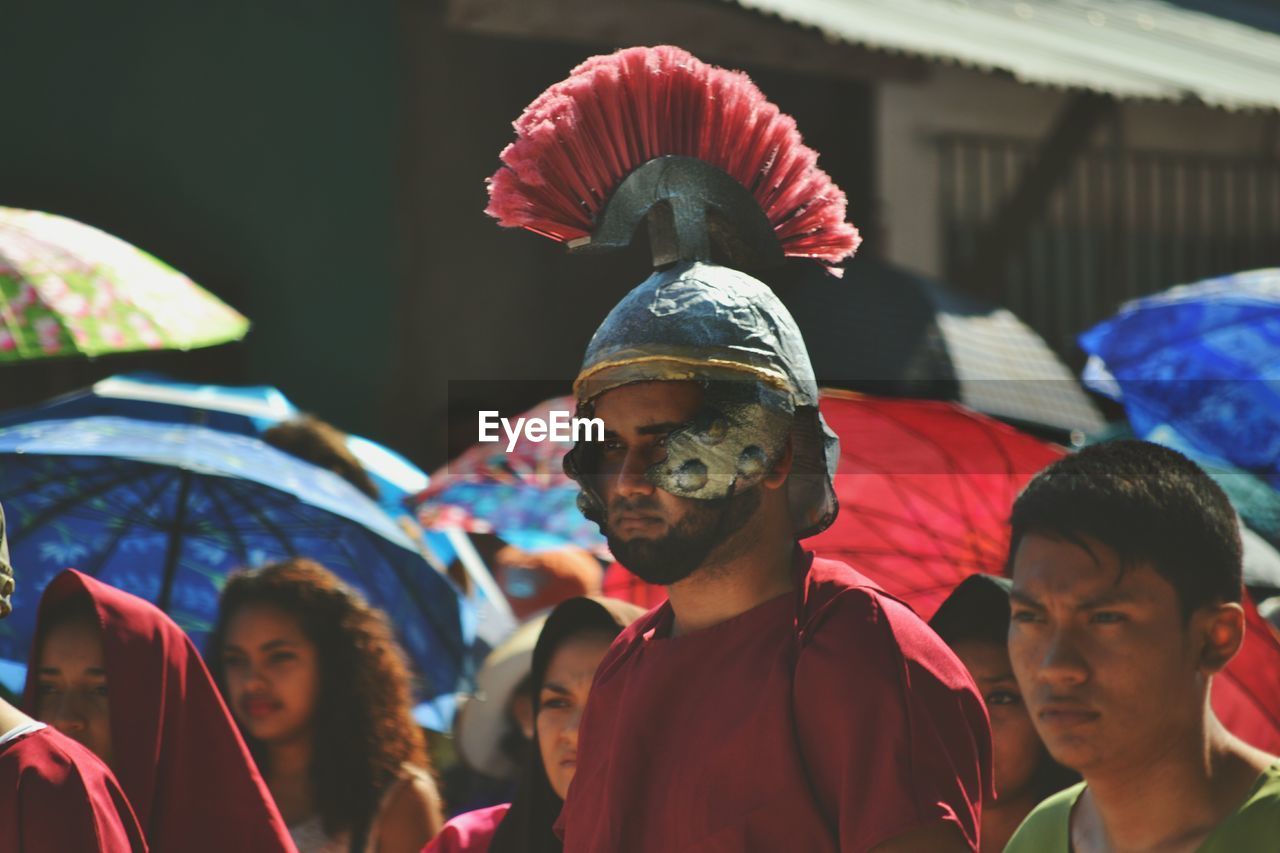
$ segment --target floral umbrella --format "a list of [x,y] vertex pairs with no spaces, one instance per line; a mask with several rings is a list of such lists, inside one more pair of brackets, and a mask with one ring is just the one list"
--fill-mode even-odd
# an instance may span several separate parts
[[242,338],[250,327],[247,319],[177,271],[118,238],[70,219],[41,212],[0,207],[0,363],[38,358],[104,354],[154,349],[188,349],[214,345]]

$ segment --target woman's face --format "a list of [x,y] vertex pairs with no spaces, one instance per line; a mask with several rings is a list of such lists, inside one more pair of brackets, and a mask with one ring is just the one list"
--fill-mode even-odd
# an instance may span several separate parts
[[1045,749],[1035,730],[1013,675],[1009,656],[1005,646],[983,641],[964,641],[956,644],[953,650],[972,675],[980,690],[989,713],[994,744],[994,774],[998,800],[1010,800],[1026,789],[1040,764],[1046,757]]
[[98,625],[86,619],[74,619],[59,623],[46,633],[41,647],[37,672],[37,718],[84,745],[110,766],[113,757],[110,727],[110,711],[107,680],[101,631]]
[[240,725],[256,739],[268,744],[284,742],[310,736],[312,719],[319,688],[319,674],[316,647],[304,634],[297,620],[286,612],[269,605],[249,604],[237,609],[228,622],[222,659],[228,702]]
[[576,768],[579,721],[587,700],[594,674],[613,640],[607,633],[592,632],[565,639],[551,656],[539,695],[539,709],[536,720],[536,728],[543,765],[551,787],[561,799],[565,799]]

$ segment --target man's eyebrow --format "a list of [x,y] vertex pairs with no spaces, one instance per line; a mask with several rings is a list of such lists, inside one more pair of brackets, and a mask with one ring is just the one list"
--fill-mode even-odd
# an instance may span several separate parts
[[649,424],[638,428],[636,431],[638,435],[661,435],[669,433],[685,425],[677,422],[663,422],[661,423]]
[[545,682],[542,686],[542,690],[569,695],[571,692],[568,688],[555,682]]
[[1078,606],[1079,609],[1097,609],[1101,607],[1133,603],[1138,599],[1130,593],[1115,590],[1111,590],[1081,602]]
[[1012,589],[1009,594],[1011,601],[1033,608],[1044,610],[1043,605],[1031,596],[1016,589]]

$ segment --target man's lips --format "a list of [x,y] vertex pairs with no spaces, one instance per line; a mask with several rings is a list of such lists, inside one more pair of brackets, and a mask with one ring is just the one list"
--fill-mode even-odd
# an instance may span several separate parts
[[1037,718],[1042,724],[1056,728],[1069,728],[1093,722],[1100,718],[1100,713],[1084,705],[1076,703],[1049,703],[1038,709],[1036,713]]
[[662,520],[659,516],[630,513],[615,514],[610,521],[610,527],[616,532],[622,532],[626,530],[641,530],[662,524]]

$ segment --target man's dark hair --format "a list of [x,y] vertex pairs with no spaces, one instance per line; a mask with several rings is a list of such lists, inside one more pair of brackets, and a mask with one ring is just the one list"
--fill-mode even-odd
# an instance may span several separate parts
[[1008,568],[1010,575],[1019,543],[1026,534],[1036,534],[1083,544],[1086,536],[1114,550],[1125,567],[1147,562],[1176,589],[1185,617],[1207,604],[1242,599],[1242,546],[1237,517],[1225,493],[1199,466],[1178,452],[1149,442],[1126,440],[1101,443],[1059,460],[1036,475],[1015,502],[1011,518],[1012,533]]

